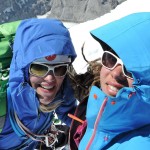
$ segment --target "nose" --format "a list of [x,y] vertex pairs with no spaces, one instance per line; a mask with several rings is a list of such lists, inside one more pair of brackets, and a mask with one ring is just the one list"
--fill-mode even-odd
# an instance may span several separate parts
[[47,72],[49,73],[44,77],[44,80],[50,81],[55,79],[55,77],[52,71]]
[[122,65],[118,64],[111,72],[112,77],[117,80],[117,79],[120,80],[124,80],[126,78],[123,73],[122,70]]

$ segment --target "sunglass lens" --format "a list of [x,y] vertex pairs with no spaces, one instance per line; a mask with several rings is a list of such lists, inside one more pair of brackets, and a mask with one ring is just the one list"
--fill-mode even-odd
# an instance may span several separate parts
[[48,67],[38,64],[31,64],[30,69],[31,74],[41,77],[45,75],[48,71]]
[[57,66],[54,68],[54,72],[55,76],[64,76],[66,74],[67,70],[67,65],[63,65],[65,66]]
[[117,62],[117,60],[114,56],[109,53],[105,52],[102,57],[102,63],[105,67],[110,68],[110,69],[114,67]]

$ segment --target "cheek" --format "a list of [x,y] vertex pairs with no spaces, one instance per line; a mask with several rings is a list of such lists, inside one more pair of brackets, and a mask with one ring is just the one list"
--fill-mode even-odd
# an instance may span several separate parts
[[56,80],[58,88],[60,88],[60,87],[62,84],[64,80],[64,78],[56,78]]
[[103,67],[102,66],[100,73],[100,79],[105,79],[107,75],[108,75],[110,71],[107,69]]
[[30,85],[34,88],[37,86],[35,85],[41,82],[41,79],[37,77],[30,75],[29,77],[30,83]]
[[109,79],[110,70],[109,70],[104,67],[102,67],[100,71],[100,84],[102,91],[104,89],[105,85],[105,84]]

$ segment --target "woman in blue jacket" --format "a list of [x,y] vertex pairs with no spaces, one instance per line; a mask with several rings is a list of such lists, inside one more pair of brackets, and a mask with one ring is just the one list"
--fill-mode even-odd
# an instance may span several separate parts
[[141,12],[132,14],[115,21],[91,31],[91,35],[100,43],[104,51],[101,60],[102,68],[100,72],[100,89],[94,85],[92,88],[88,100],[86,115],[87,126],[86,131],[79,145],[79,150],[143,150],[149,150],[150,148],[150,78],[150,12]]
[[52,120],[55,112],[60,120],[61,120],[69,126],[71,122],[70,118],[67,117],[68,113],[73,113],[76,106],[76,99],[74,98],[73,91],[70,85],[68,78],[66,74],[69,66],[75,59],[76,55],[68,30],[64,26],[59,20],[51,19],[37,19],[33,18],[22,21],[17,30],[14,42],[13,49],[13,56],[10,68],[9,85],[7,92],[7,99],[8,109],[3,129],[0,135],[0,150],[6,150],[4,149],[15,150],[16,149],[31,150],[35,148],[38,142],[44,143],[49,147],[48,137],[45,133],[52,123]]

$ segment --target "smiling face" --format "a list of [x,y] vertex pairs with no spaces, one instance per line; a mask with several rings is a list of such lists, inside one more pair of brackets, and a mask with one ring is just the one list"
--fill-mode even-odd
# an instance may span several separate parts
[[[65,77],[65,75],[63,76],[54,76],[52,70],[46,73],[46,75],[42,77],[40,77],[36,75],[32,74],[33,73],[40,75],[44,73],[43,72],[45,73],[45,70],[43,70],[47,68],[44,68],[50,65],[44,65],[44,66],[37,64],[31,64],[30,67],[30,82],[31,86],[35,89],[40,102],[41,103],[45,105],[50,104],[48,103],[52,102],[60,88],[62,84]],[[56,69],[55,73],[61,73],[62,71],[62,67],[61,69],[59,65],[59,68],[58,72],[56,67],[55,71]],[[54,66],[55,65],[51,66],[54,67]],[[64,65],[63,68],[65,68]]]
[[[124,87],[132,87],[133,79],[130,78],[132,78],[131,73],[127,72],[128,71],[124,68],[126,67],[122,67],[123,63],[122,62],[113,52],[113,55],[111,50],[111,52],[105,51],[102,57],[102,67],[100,73],[100,83],[102,91],[106,94],[110,96],[111,96],[115,97],[120,89]],[[117,59],[114,58],[116,57]]]

